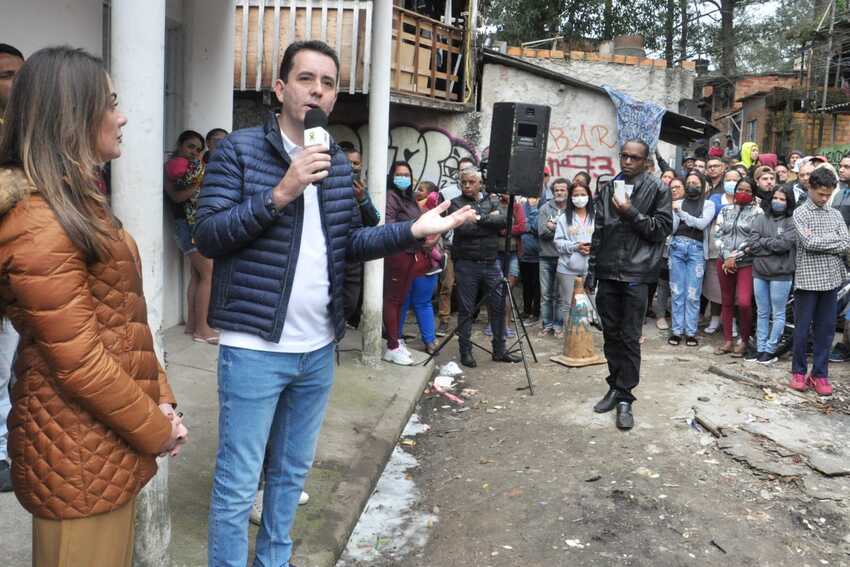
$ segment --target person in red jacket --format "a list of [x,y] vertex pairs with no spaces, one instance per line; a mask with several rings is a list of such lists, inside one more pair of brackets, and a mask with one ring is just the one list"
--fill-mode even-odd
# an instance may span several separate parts
[[[387,337],[387,348],[383,356],[383,360],[400,365],[412,365],[413,360],[399,332],[403,306],[414,280],[425,273],[430,266],[430,255],[418,246],[403,251],[385,258],[383,315],[384,329]],[[422,212],[414,196],[412,170],[408,162],[398,161],[391,166],[387,184],[385,224],[417,220]],[[426,242],[428,248],[432,247],[438,237],[435,237]]]

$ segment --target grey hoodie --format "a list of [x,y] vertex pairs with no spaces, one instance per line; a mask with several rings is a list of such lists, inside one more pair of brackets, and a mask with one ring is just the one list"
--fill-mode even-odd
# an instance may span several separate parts
[[754,276],[766,280],[778,280],[789,281],[793,279],[796,266],[795,254],[796,250],[796,230],[792,217],[775,217],[768,214],[756,216],[753,221],[751,236],[747,246],[749,255],[754,256],[753,263]]
[[559,254],[557,269],[558,273],[583,276],[587,273],[589,256],[582,255],[578,250],[578,244],[583,243],[588,243],[592,242],[593,226],[593,216],[589,214],[583,224],[574,213],[572,222],[568,227],[566,214],[558,216],[554,244]]

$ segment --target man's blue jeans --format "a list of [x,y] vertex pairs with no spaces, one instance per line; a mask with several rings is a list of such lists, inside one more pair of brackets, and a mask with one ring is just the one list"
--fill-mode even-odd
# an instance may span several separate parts
[[564,310],[559,295],[557,275],[557,269],[558,257],[540,257],[539,259],[539,270],[541,297],[541,316],[544,329],[560,329],[564,326],[563,315]]
[[208,566],[213,567],[245,567],[248,559],[248,522],[267,448],[262,523],[257,537],[254,567],[287,567],[292,548],[290,531],[306,476],[313,462],[318,435],[332,387],[334,342],[311,353],[295,354],[258,351],[222,346],[220,350],[218,376],[219,398],[219,438],[208,528]]
[[[780,339],[784,330],[786,319],[786,306],[792,285],[792,280],[767,280],[754,277],[754,292],[757,309],[757,328],[756,335],[758,352],[775,353]],[[773,320],[771,325],[771,315]]]
[[670,242],[669,251],[669,267],[670,277],[669,281],[671,297],[671,335],[694,337],[697,335],[700,306],[700,299],[705,266],[704,249],[703,242],[694,239],[676,235]]

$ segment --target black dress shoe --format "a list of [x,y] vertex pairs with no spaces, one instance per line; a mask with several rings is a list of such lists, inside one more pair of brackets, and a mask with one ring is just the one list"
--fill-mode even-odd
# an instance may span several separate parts
[[634,418],[632,412],[632,402],[622,401],[617,404],[616,426],[619,430],[629,430],[634,427]]
[[595,412],[600,413],[606,413],[613,410],[617,404],[617,392],[613,389],[609,389],[605,395],[593,408]]
[[499,362],[514,363],[521,362],[521,358],[506,351],[499,353],[493,353],[492,358],[493,361]]
[[460,353],[460,360],[462,365],[471,368],[477,367],[477,363],[471,353],[465,352]]

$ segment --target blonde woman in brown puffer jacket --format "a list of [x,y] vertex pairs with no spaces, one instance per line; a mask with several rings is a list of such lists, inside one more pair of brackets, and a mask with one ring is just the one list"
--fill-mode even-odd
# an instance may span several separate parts
[[36,52],[19,71],[6,112],[0,147],[0,309],[20,334],[9,421],[9,443],[14,491],[21,504],[33,515],[33,566],[132,565],[134,498],[155,473],[157,454],[177,454],[187,432],[174,412],[175,400],[156,356],[147,322],[138,251],[133,241],[110,211],[97,177],[98,165],[120,156],[121,129],[127,120],[117,109],[111,82],[100,61],[80,50],[53,47]]

